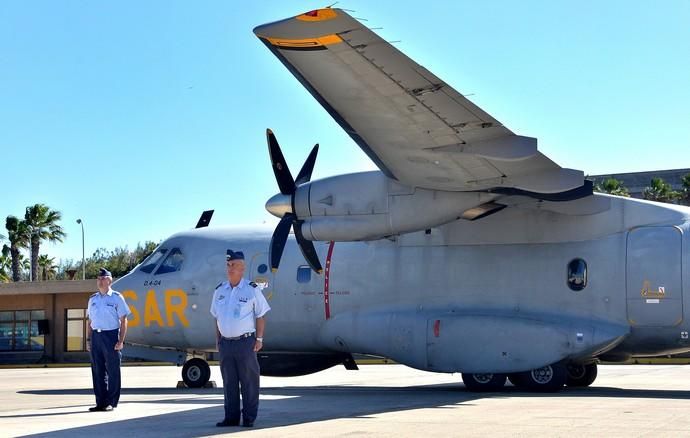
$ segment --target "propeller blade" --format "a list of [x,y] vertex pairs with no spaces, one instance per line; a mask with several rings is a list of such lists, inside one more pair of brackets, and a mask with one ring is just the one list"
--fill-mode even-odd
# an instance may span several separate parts
[[305,259],[311,268],[318,274],[322,274],[322,267],[318,258],[313,242],[304,238],[301,229],[302,221],[296,221],[293,223],[293,227],[296,239],[302,253]]
[[319,146],[317,143],[313,148],[305,162],[302,167],[295,181],[295,185],[299,185],[310,181],[318,152]]
[[273,171],[281,193],[288,195],[292,195],[295,191],[295,183],[289,169],[275,136],[271,130],[268,128],[266,132],[269,149],[269,153],[272,164]]
[[269,258],[272,271],[274,272],[278,269],[280,262],[288,236],[290,228],[295,220],[295,215],[287,213],[283,216],[273,233],[269,248]]

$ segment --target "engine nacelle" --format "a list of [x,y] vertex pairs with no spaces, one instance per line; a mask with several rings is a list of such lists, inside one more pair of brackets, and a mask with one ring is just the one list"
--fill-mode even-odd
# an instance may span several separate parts
[[369,240],[431,228],[458,219],[465,211],[495,199],[498,195],[488,193],[439,191],[407,187],[387,177],[379,171],[340,175],[318,180],[299,186],[294,194],[294,211],[301,224],[301,232],[306,239],[320,241],[350,241]]

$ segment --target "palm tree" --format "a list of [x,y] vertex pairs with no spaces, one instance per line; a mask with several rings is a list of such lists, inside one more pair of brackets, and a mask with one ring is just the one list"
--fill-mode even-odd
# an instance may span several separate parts
[[690,205],[690,174],[686,174],[682,179],[682,185],[681,198],[684,202],[686,205]]
[[645,188],[643,192],[643,198],[647,200],[670,203],[677,199],[679,197],[679,193],[672,190],[671,186],[660,178],[656,177],[650,181],[650,186]]
[[35,280],[38,278],[39,270],[38,261],[40,246],[43,241],[56,242],[60,242],[67,235],[58,223],[61,219],[61,213],[50,209],[46,204],[36,204],[26,208],[25,220],[30,230],[31,265],[32,279]]
[[0,282],[6,283],[10,281],[11,277],[11,262],[10,249],[7,245],[3,245],[2,251],[0,254]]
[[42,273],[42,280],[45,281],[52,277],[54,277],[57,273],[57,268],[59,268],[55,264],[54,258],[51,258],[47,255],[43,254],[38,257],[38,264],[41,269]]
[[603,193],[606,193],[618,196],[630,197],[628,190],[622,183],[623,182],[613,178],[608,178],[601,183],[603,184],[597,184],[595,187],[595,191]]
[[20,253],[18,259],[19,259],[20,275],[24,275],[25,281],[29,281],[31,277],[30,278],[31,273],[30,270],[31,266],[29,258],[25,257],[24,254]]
[[23,221],[14,216],[9,215],[6,219],[6,228],[8,232],[8,239],[10,243],[11,268],[12,272],[12,281],[17,282],[21,280],[20,265],[20,250],[28,247],[30,240],[29,230],[27,224]]

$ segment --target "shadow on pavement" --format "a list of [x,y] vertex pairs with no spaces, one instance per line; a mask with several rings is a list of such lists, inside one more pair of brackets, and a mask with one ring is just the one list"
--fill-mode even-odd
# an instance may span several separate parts
[[[557,394],[538,394],[523,392],[512,386],[507,386],[503,391],[495,393],[470,393],[461,384],[441,384],[406,387],[336,386],[301,387],[266,387],[261,390],[262,398],[255,429],[265,429],[334,419],[361,418],[392,412],[421,409],[443,409],[449,406],[471,405],[474,400],[485,398],[527,397],[559,397],[663,399],[690,399],[690,391],[627,389],[596,387],[572,389],[568,388]],[[147,404],[193,406],[181,411],[124,420],[108,421],[109,413],[94,413],[103,416],[105,423],[72,428],[29,436],[68,436],[81,435],[90,436],[122,434],[152,434],[172,437],[181,436],[224,434],[247,430],[239,427],[216,428],[215,423],[223,418],[222,389],[124,388],[119,406],[138,404],[145,410]],[[77,395],[91,394],[91,389],[21,391],[18,393],[46,396]],[[79,409],[73,412],[25,415],[29,417],[83,413],[87,406],[59,406]],[[142,400],[130,399],[134,395],[153,395],[154,399]],[[20,417],[24,415],[0,415],[0,419]],[[155,399],[157,395],[168,398]]]

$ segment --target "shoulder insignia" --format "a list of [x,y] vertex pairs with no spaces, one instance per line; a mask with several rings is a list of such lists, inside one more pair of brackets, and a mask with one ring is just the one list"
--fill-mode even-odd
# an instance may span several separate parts
[[249,285],[253,287],[254,288],[258,287],[257,283],[256,283],[252,281],[248,283],[250,284]]
[[122,295],[121,293],[117,291],[113,291],[113,295],[121,296]]
[[99,294],[99,292],[95,292],[94,294],[90,296],[90,298],[95,297]]
[[219,287],[223,285],[224,282],[220,282],[214,289],[218,289]]

